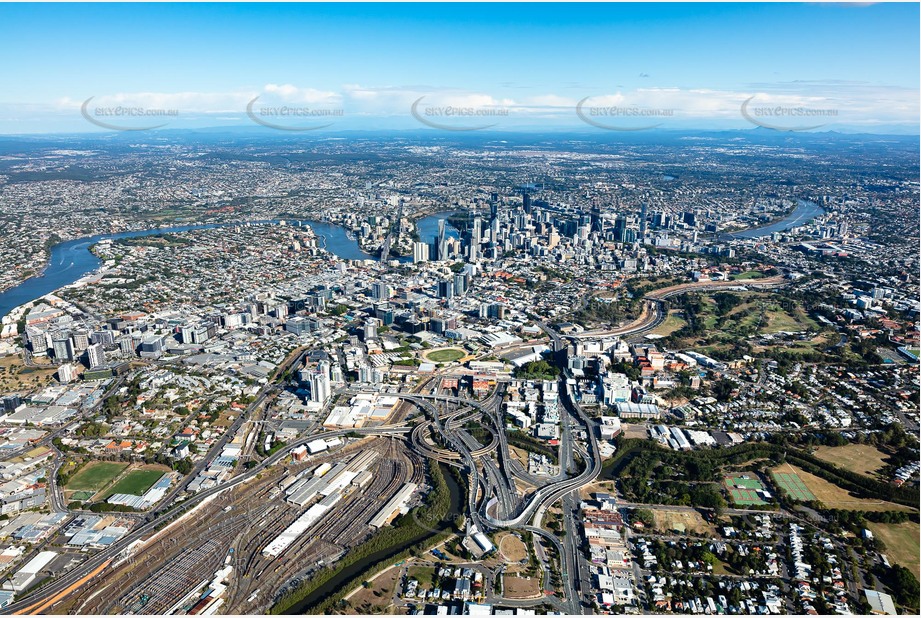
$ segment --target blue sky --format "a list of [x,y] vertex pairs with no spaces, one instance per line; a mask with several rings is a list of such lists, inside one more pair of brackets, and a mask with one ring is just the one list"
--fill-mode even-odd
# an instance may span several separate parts
[[[105,130],[85,118],[86,114],[118,126],[153,126],[149,118],[119,116],[118,107],[176,111],[165,124],[174,128],[253,125],[253,113],[273,125],[308,128],[329,123],[329,130],[359,128],[420,128],[428,118],[433,126],[518,128],[523,129],[592,128],[586,117],[611,128],[751,128],[759,122],[778,127],[918,133],[919,108],[919,5],[910,3],[863,5],[781,4],[402,4],[293,4],[0,5],[0,133]],[[752,97],[747,118],[739,106]],[[91,96],[94,100],[81,115],[81,105]],[[444,109],[464,110],[446,118]],[[248,116],[245,106],[259,96]],[[310,116],[331,114],[332,122]],[[409,112],[417,100],[416,118]]]

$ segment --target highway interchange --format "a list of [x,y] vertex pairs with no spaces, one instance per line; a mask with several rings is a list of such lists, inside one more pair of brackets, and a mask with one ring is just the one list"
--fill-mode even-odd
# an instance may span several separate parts
[[[140,524],[114,544],[92,556],[78,566],[39,587],[34,593],[4,608],[4,613],[22,613],[41,604],[37,599],[49,599],[86,582],[87,577],[104,569],[105,565],[129,555],[132,547],[198,504],[257,477],[268,468],[288,458],[292,450],[314,440],[347,435],[409,435],[409,441],[421,454],[464,469],[468,477],[467,514],[479,530],[528,530],[546,539],[562,557],[564,604],[567,614],[590,612],[590,578],[586,562],[581,556],[578,517],[579,489],[598,478],[603,467],[594,424],[575,401],[565,380],[560,381],[563,412],[561,416],[560,475],[546,480],[526,497],[517,495],[515,477],[529,486],[541,482],[513,463],[505,433],[501,406],[504,387],[501,383],[482,401],[436,394],[404,393],[397,396],[420,407],[429,419],[412,428],[408,426],[387,426],[326,432],[303,437],[218,486],[179,499],[190,482],[271,397],[284,387],[277,379],[304,360],[307,349],[293,351],[251,403],[195,467]],[[596,335],[638,336],[655,329],[665,318],[662,301],[686,291],[738,287],[738,283],[710,282],[669,287],[647,296],[647,309],[639,319],[626,327]],[[547,533],[540,525],[547,508],[561,501],[566,534],[562,541]],[[492,436],[489,444],[481,445],[464,430],[463,422],[477,418]],[[562,336],[545,323],[536,321],[551,340],[554,352],[563,348]],[[424,433],[433,431],[439,434],[449,449],[440,449],[424,442]],[[51,483],[53,509],[65,511],[59,488]],[[572,427],[579,427],[587,438],[584,445],[575,441]],[[778,278],[757,282],[758,289],[783,284]],[[566,474],[575,464],[576,452],[584,465],[576,475]],[[64,428],[43,438],[48,442]],[[455,410],[444,414],[440,409],[452,406]],[[57,466],[63,459],[55,448]],[[121,383],[117,380],[110,392]]]

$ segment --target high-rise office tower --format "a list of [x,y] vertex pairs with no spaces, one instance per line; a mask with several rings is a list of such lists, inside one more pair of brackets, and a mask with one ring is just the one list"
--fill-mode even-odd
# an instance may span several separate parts
[[647,211],[648,207],[645,201],[641,204],[640,219],[640,229],[639,233],[640,239],[645,240],[646,236],[647,228]]
[[458,273],[454,275],[453,285],[455,294],[462,295],[466,292],[467,288],[467,276],[463,273]]
[[372,298],[376,300],[387,300],[391,297],[392,291],[389,285],[382,282],[376,282],[372,284]]
[[419,263],[429,261],[429,244],[424,242],[417,241],[413,243],[413,263]]
[[105,359],[103,347],[101,344],[94,344],[87,347],[86,352],[89,369],[93,369],[102,365],[105,364]]
[[450,299],[454,297],[454,280],[443,280],[438,283],[438,297],[441,298]]
[[55,333],[52,337],[52,348],[55,359],[59,361],[69,361],[75,359],[75,349],[69,332],[64,332],[60,333]]
[[65,363],[58,368],[58,379],[60,383],[65,384],[70,382],[75,379],[76,375],[73,365],[69,363]]
[[310,400],[319,403],[324,404],[329,400],[331,391],[329,369],[330,365],[328,361],[320,361],[315,371],[311,372],[309,377],[310,393]]
[[376,339],[378,335],[377,329],[378,327],[378,320],[375,318],[368,318],[365,322],[363,331],[364,335],[364,341],[370,341]]
[[90,343],[88,334],[84,331],[77,331],[72,334],[74,349],[76,353],[80,353],[88,347]]
[[437,251],[436,260],[443,261],[447,259],[448,249],[445,224],[447,222],[443,219],[438,220],[438,233],[436,241]]
[[614,232],[614,237],[615,241],[622,243],[626,241],[627,220],[625,216],[620,215],[615,219]]
[[594,206],[590,212],[590,217],[591,231],[593,232],[602,233],[603,231],[602,221],[600,209]]

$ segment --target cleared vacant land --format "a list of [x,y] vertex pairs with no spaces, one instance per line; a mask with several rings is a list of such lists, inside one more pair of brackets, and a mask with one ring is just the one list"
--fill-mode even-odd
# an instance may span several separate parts
[[846,446],[834,447],[821,446],[813,453],[819,458],[854,472],[871,476],[885,465],[886,454],[871,445],[859,444],[851,444]]
[[406,575],[407,579],[416,579],[419,583],[419,587],[426,589],[432,589],[435,578],[436,571],[434,567],[412,566],[407,569]]
[[139,496],[144,494],[153,484],[163,476],[164,470],[146,469],[136,469],[128,472],[117,481],[107,492],[110,495],[119,493]]
[[709,534],[713,534],[714,530],[702,517],[699,512],[693,511],[682,512],[653,510],[656,529],[666,532],[676,531],[689,533],[694,532]]
[[90,491],[96,492],[102,489],[118,476],[128,465],[127,463],[107,462],[93,462],[88,464],[70,479],[66,486],[67,490]]
[[516,563],[528,559],[528,554],[527,549],[523,541],[515,534],[510,533],[503,536],[499,542],[498,547],[499,552],[509,563]]
[[754,270],[750,270],[734,275],[730,276],[730,280],[744,280],[757,279],[764,278],[764,274],[760,271]]
[[537,597],[542,595],[540,577],[521,577],[504,575],[503,578],[503,590],[505,598],[514,599],[524,599]]
[[885,511],[912,511],[909,507],[883,501],[859,498],[851,495],[845,490],[821,478],[789,464],[783,464],[771,471],[797,475],[808,489],[815,495],[816,499],[823,503],[826,507],[846,510]]
[[918,523],[910,522],[905,522],[897,524],[868,523],[867,525],[876,538],[880,539],[886,546],[885,552],[890,564],[898,564],[912,571],[917,577],[921,578],[921,545],[919,545],[919,534],[921,530]]
[[447,348],[426,352],[424,355],[427,360],[434,362],[454,362],[466,356],[466,352],[458,348]]

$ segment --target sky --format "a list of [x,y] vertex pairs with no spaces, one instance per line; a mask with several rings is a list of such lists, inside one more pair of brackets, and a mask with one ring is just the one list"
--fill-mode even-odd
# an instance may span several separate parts
[[227,127],[324,132],[359,129],[636,131],[658,129],[772,129],[919,134],[919,4],[350,4],[240,4],[0,4],[0,134],[110,131],[129,129]]

